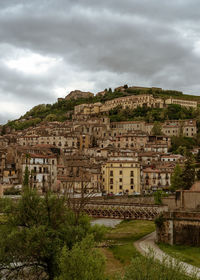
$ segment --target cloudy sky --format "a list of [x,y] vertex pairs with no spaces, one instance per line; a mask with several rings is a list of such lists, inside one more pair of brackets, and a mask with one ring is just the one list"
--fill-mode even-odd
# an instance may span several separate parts
[[95,93],[107,87],[116,87],[122,84],[148,86],[157,86],[166,89],[176,89],[181,90],[185,93],[200,95],[200,0],[170,0],[166,1],[154,0],[8,0],[0,0],[0,123],[4,123],[9,119],[17,118],[35,105],[42,103],[54,103],[58,97],[63,97],[72,90],[77,89],[85,91],[91,91]]

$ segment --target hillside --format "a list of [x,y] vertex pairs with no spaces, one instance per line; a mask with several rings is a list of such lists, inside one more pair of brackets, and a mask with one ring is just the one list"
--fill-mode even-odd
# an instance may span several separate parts
[[[131,95],[151,94],[155,97],[166,99],[170,97],[181,99],[187,99],[198,101],[200,104],[200,97],[198,96],[186,95],[179,91],[169,90],[164,90],[160,88],[129,87],[126,85],[116,88],[114,91],[105,89],[105,90],[99,93],[94,96],[92,93],[86,92],[85,93],[77,90],[70,93],[64,98],[58,98],[57,102],[53,104],[41,104],[34,107],[24,115],[18,119],[9,122],[4,126],[14,128],[17,130],[22,130],[31,126],[34,126],[42,122],[55,121],[64,121],[71,118],[73,111],[74,107],[79,104],[100,102],[104,103],[105,101],[120,97]],[[171,110],[167,111],[163,109],[158,109],[142,108],[138,109],[127,112],[120,111],[120,108],[113,110],[109,113],[111,121],[130,120],[140,119],[144,119],[147,121],[163,121],[166,119],[172,119],[174,118],[179,119],[183,118],[184,119],[197,117],[197,113],[193,110],[182,108],[178,106],[170,106]],[[76,94],[76,98],[75,98],[74,94]],[[78,98],[77,96],[78,91]]]

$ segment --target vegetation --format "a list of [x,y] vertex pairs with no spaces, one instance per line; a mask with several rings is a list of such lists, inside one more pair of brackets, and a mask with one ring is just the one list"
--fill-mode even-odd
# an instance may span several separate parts
[[[101,256],[91,249],[95,242],[101,240],[103,232],[97,226],[92,227],[88,218],[84,215],[79,215],[78,219],[72,211],[66,207],[66,203],[65,198],[57,196],[47,193],[44,198],[39,197],[36,192],[26,187],[20,201],[15,201],[0,199],[0,209],[4,216],[4,221],[0,228],[0,278],[5,277],[5,279],[47,279],[52,280],[56,277],[64,277],[65,273],[63,269],[63,264],[70,255],[72,261],[67,265],[73,270],[68,272],[69,276],[76,268],[76,263],[82,263],[83,250],[87,247],[86,254],[88,257],[88,261],[91,266],[91,271],[88,266],[84,266],[85,268],[81,275],[92,275],[94,269],[97,271],[102,269],[102,278],[98,278],[103,280],[103,260]],[[77,258],[77,251],[80,253]]]
[[[165,260],[161,263],[156,261],[153,254],[149,254],[145,257],[141,256],[133,246],[133,242],[141,238],[145,235],[151,232],[155,229],[153,222],[147,221],[137,221],[124,221],[115,227],[117,228],[112,229],[107,233],[106,238],[109,242],[113,243],[110,249],[115,258],[113,260],[113,256],[108,253],[109,249],[104,249],[103,252],[107,258],[106,263],[106,272],[108,279],[125,280],[192,280],[197,280],[196,276],[190,277],[185,275],[186,272],[184,268],[180,266],[178,260],[175,266]],[[116,263],[114,268],[109,262]]]
[[113,276],[118,272],[120,273],[124,271],[125,267],[130,264],[132,258],[136,258],[139,254],[133,244],[135,241],[152,232],[155,230],[155,226],[153,222],[149,221],[132,220],[130,221],[123,221],[114,228],[110,229],[108,233],[105,236],[105,241],[110,245],[108,249],[104,248],[100,250],[105,254],[106,260],[106,275],[110,278],[108,279],[113,279]]
[[182,107],[180,105],[172,104],[165,108],[152,108],[144,106],[142,107],[138,107],[135,109],[131,109],[127,108],[123,110],[121,106],[119,106],[109,111],[109,116],[112,122],[113,121],[127,121],[142,120],[148,122],[163,122],[166,120],[174,120],[189,119],[198,118],[200,115],[200,111],[198,107],[198,109]]
[[179,164],[178,163],[174,169],[173,173],[171,177],[171,184],[170,188],[172,191],[176,191],[176,190],[184,188],[183,187],[183,181],[182,177],[183,171]]
[[197,267],[200,267],[200,248],[198,247],[192,247],[184,245],[172,245],[161,243],[157,245],[161,248],[159,249],[161,249],[169,255],[180,260],[181,261],[188,263]]
[[[18,120],[10,121],[6,124],[3,128],[2,134],[5,134],[5,128],[9,127],[13,128],[17,130],[22,130],[32,126],[35,126],[41,122],[46,121],[64,121],[71,118],[71,116],[74,106],[85,103],[91,103],[100,102],[104,103],[105,101],[120,97],[133,95],[146,94],[152,94],[156,99],[156,97],[165,99],[171,97],[200,101],[200,98],[197,96],[186,95],[181,92],[177,91],[169,90],[137,88],[130,88],[126,85],[124,85],[124,91],[112,91],[111,87],[109,90],[105,89],[105,95],[97,95],[93,97],[87,98],[83,98],[67,100],[63,98],[64,99],[59,99],[56,103],[52,104],[41,104],[36,106],[29,111],[23,116],[21,116]],[[111,110],[109,114],[111,121],[146,120],[144,121],[151,122],[156,121],[161,122],[168,119],[170,120],[175,119],[185,119],[196,118],[200,125],[200,109],[186,108],[182,107],[179,105],[169,105],[168,107],[163,109],[157,108],[150,108],[144,107],[133,110],[127,109],[123,111],[120,107],[116,110]]]
[[175,264],[165,259],[160,262],[155,259],[153,253],[149,253],[146,257],[141,256],[135,257],[137,258],[132,259],[131,265],[127,268],[124,276],[117,279],[122,280],[175,280],[196,280],[198,279],[195,275],[190,277],[186,275],[187,272],[185,268],[177,261]]
[[18,189],[16,189],[13,187],[9,188],[4,190],[4,195],[20,195],[21,193],[22,192]]
[[155,122],[152,129],[152,135],[162,135],[163,134],[162,131],[162,127],[160,123],[159,122]]
[[154,198],[155,204],[159,205],[162,204],[162,197],[164,194],[165,193],[161,190],[156,190],[158,191],[154,192]]
[[183,186],[182,189],[187,190],[189,190],[194,183],[195,179],[195,168],[193,159],[190,155],[190,157],[188,157],[185,163],[182,175],[181,178],[182,176],[182,182]]
[[65,246],[62,251],[59,263],[60,272],[60,276],[55,280],[70,280],[74,279],[79,280],[101,280],[105,279],[104,274],[104,269],[105,261],[101,253],[96,249],[94,249],[95,244],[93,236],[88,236],[79,243],[75,244],[71,250],[70,250]]
[[171,185],[170,187],[172,191],[175,191],[179,189],[183,189],[186,190],[190,189],[193,184],[194,184],[196,177],[198,178],[198,171],[196,174],[195,170],[195,166],[193,157],[190,155],[188,155],[185,163],[183,168],[181,168],[179,164],[177,164],[172,175],[171,180]]
[[182,136],[173,136],[171,139],[171,149],[170,151],[175,154],[180,154],[184,156],[187,154],[187,151],[192,149],[197,146],[198,146],[198,136],[197,138],[193,138]]

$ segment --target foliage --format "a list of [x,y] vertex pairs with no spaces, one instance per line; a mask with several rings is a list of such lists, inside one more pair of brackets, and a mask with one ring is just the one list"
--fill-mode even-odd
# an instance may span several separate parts
[[13,187],[9,188],[4,190],[4,195],[18,195],[22,192],[18,189],[16,189]]
[[195,172],[194,161],[192,157],[190,156],[189,156],[186,161],[184,167],[182,175],[182,179],[183,189],[186,190],[190,189],[193,184],[195,180]]
[[154,200],[155,204],[159,204],[157,205],[162,204],[162,200],[163,192],[162,190],[158,190],[154,192]]
[[196,171],[196,177],[199,182],[200,180],[200,169]]
[[[81,214],[77,220],[74,213],[66,207],[66,202],[64,197],[60,197],[47,193],[44,198],[40,197],[35,191],[25,187],[22,197],[19,201],[9,201],[9,203],[0,203],[1,209],[6,218],[6,222],[1,226],[0,235],[0,272],[3,272],[6,279],[47,279],[52,280],[57,276],[59,276],[58,257],[64,245],[69,251],[73,248],[75,244],[82,241],[88,234],[92,234],[95,241],[102,236],[96,232],[97,228],[93,229],[88,218]],[[26,276],[22,277],[28,269],[30,278]]]
[[155,122],[153,126],[152,131],[151,130],[152,135],[162,135],[163,134],[162,131],[162,127],[160,123],[159,122]]
[[199,149],[197,154],[196,156],[196,160],[199,164],[200,162],[200,149]]
[[164,222],[164,219],[163,214],[161,214],[155,219],[154,223],[155,221],[156,226],[160,228],[160,226],[161,228]]
[[54,121],[58,119],[57,118],[56,114],[48,114],[45,118],[44,120],[48,122]]
[[29,173],[28,166],[26,166],[25,169],[23,181],[23,187],[28,187],[29,183]]
[[182,107],[179,105],[175,104],[171,104],[165,108],[151,108],[146,106],[140,107],[135,108],[137,109],[133,109],[125,108],[127,109],[122,109],[122,107],[118,106],[110,111],[109,114],[111,121],[125,121],[142,120],[148,122],[163,122],[166,120],[173,120],[190,119],[197,118],[197,116],[200,116],[200,113],[198,109]]
[[155,229],[155,224],[151,221],[146,221],[134,220],[128,221],[126,220],[117,225],[117,226],[109,231],[105,236],[105,238],[110,241],[108,242],[111,244],[110,249],[114,255],[114,257],[118,260],[124,265],[125,265],[129,264],[132,258],[138,256],[138,253],[136,249],[133,245],[134,242],[146,235],[154,231]]
[[182,245],[171,245],[163,243],[158,244],[158,245],[160,248],[162,250],[172,257],[176,258],[181,261],[188,263],[197,267],[200,267],[200,248],[198,247]]
[[69,280],[73,279],[80,280],[84,279],[85,280],[101,280],[105,279],[103,271],[104,271],[105,262],[103,257],[97,249],[93,249],[95,244],[92,235],[85,238],[80,242],[74,245],[70,251],[66,246],[63,248],[59,263],[60,275],[56,280]]
[[179,164],[178,163],[174,169],[173,173],[171,177],[171,184],[170,189],[173,191],[180,189],[182,189],[183,185],[183,181],[182,174],[183,176],[183,171]]
[[196,146],[196,142],[194,138],[179,136],[173,136],[171,139],[171,148],[170,150],[172,153],[184,155],[185,156],[187,151],[195,147]]
[[[104,95],[97,95],[93,97],[85,98],[72,99],[68,100],[64,99],[59,99],[56,103],[52,104],[41,104],[34,107],[18,120],[10,121],[3,127],[3,134],[7,126],[18,130],[22,130],[27,128],[31,126],[37,126],[40,122],[51,121],[64,121],[71,118],[71,114],[66,114],[72,112],[75,106],[85,103],[105,102],[116,98],[133,95],[146,94],[153,94],[153,96],[165,99],[171,97],[175,96],[177,98],[195,100],[199,101],[199,96],[183,95],[182,92],[166,90],[156,89],[134,88],[130,88],[126,85],[124,85],[125,91],[122,92],[118,91],[113,91],[109,88]],[[183,119],[189,119],[193,118],[197,119],[197,125],[200,126],[200,109],[182,107],[179,105],[173,104],[163,108],[148,108],[144,106],[134,109],[136,110],[127,109],[123,110],[118,108],[117,114],[112,111],[109,114],[111,121],[120,121],[139,120],[143,120],[149,122],[156,122],[154,121],[163,122],[164,120]]]
[[144,256],[139,256],[133,259],[131,264],[127,269],[124,276],[118,279],[123,280],[177,280],[197,280],[198,278],[194,276],[187,276],[186,273],[187,273],[186,268],[183,267],[180,262],[177,261],[176,263],[173,262],[168,259],[164,259],[160,262],[156,260],[153,253],[150,253],[146,255],[148,256],[142,257]]

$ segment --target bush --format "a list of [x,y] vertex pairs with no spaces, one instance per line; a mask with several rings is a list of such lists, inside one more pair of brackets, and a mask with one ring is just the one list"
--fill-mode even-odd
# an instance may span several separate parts
[[13,186],[12,188],[6,189],[4,191],[4,195],[20,195],[21,193],[21,191],[17,189],[16,190]]
[[177,261],[173,262],[172,260],[168,259],[164,259],[160,262],[156,260],[153,253],[149,253],[147,256],[143,257],[144,256],[139,256],[132,260],[131,264],[127,269],[125,273],[124,277],[117,279],[124,280],[195,280],[199,279],[195,276],[195,272],[192,277],[186,275],[187,271],[186,272],[186,268],[183,267],[179,261]]

